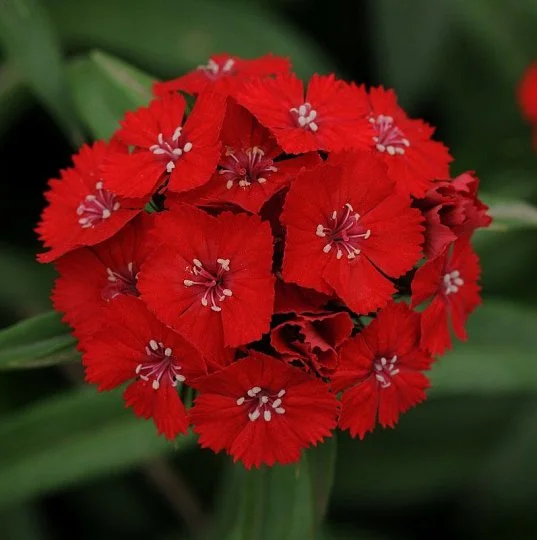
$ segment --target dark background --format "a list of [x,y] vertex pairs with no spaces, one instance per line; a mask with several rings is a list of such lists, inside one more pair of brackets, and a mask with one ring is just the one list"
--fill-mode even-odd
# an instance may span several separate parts
[[[335,485],[329,509],[325,538],[332,540],[461,539],[472,538],[532,540],[537,537],[537,311],[535,210],[526,205],[537,202],[537,157],[531,147],[530,129],[521,119],[516,100],[516,85],[527,65],[537,56],[537,2],[529,0],[375,0],[203,0],[42,0],[0,0],[0,213],[0,327],[46,310],[54,271],[33,261],[38,247],[33,230],[44,203],[43,194],[47,180],[68,164],[80,132],[92,138],[79,103],[90,102],[96,94],[75,80],[76,59],[97,47],[159,78],[174,77],[204,62],[211,53],[224,51],[246,57],[272,52],[290,56],[301,76],[331,72],[365,84],[395,87],[408,114],[430,121],[454,155],[453,174],[475,169],[482,180],[483,197],[498,211],[497,227],[477,234],[474,242],[483,262],[484,305],[470,322],[470,343],[456,347],[433,377],[432,399],[404,417],[395,431],[378,431],[361,443],[340,435]],[[185,540],[223,506],[217,496],[227,459],[192,447],[176,452],[162,441],[147,443],[155,437],[150,425],[131,424],[130,415],[122,413],[119,395],[105,397],[89,412],[74,383],[80,375],[76,365],[0,373],[0,536],[1,540],[128,539]],[[60,101],[53,82],[65,65],[68,90]],[[28,27],[18,28],[11,14],[25,12]],[[73,117],[62,112],[65,102],[72,103]],[[54,44],[63,64],[56,63]]]

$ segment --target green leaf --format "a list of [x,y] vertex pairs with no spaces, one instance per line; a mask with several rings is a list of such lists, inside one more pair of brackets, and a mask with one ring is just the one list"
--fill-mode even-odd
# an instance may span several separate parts
[[241,466],[233,465],[232,492],[224,492],[224,498],[235,500],[239,498],[238,513],[231,533],[225,537],[229,540],[300,540],[315,538],[325,513],[332,486],[334,471],[336,445],[334,438],[305,452],[301,461],[298,465],[268,467],[247,471]]
[[438,57],[449,34],[452,18],[452,6],[448,0],[408,0],[401,2],[390,0],[373,0],[371,3],[372,19],[371,47],[376,54],[379,80],[385,85],[395,87],[402,104],[411,110],[416,101],[435,83],[435,79],[439,66]]
[[0,508],[15,504],[44,493],[63,488],[108,474],[123,471],[157,456],[172,452],[174,448],[183,449],[194,441],[192,436],[180,437],[175,445],[158,436],[152,422],[141,420],[124,407],[120,393],[114,392],[99,394],[93,387],[70,391],[35,404],[20,412],[0,417],[0,438],[2,445],[0,456]]
[[71,62],[68,67],[68,72],[71,91],[78,114],[86,126],[95,138],[109,138],[119,126],[119,122],[126,112],[147,104],[151,98],[151,86],[155,79],[120,60],[100,51],[93,51],[86,57],[79,58]]
[[481,198],[490,208],[489,212],[494,220],[491,226],[484,231],[506,231],[516,229],[533,229],[537,228],[537,208],[534,206],[524,201],[508,199],[497,197],[487,194],[481,194]]
[[20,322],[0,331],[0,370],[21,369],[40,367],[78,360],[79,356],[75,348],[75,339],[71,336],[69,328],[61,322],[61,316],[55,312],[48,312]]
[[68,93],[59,45],[46,12],[38,0],[3,0],[0,15],[0,42],[4,49],[9,62],[16,68],[32,91],[57,120],[74,146],[80,145],[83,139]]
[[535,370],[535,352],[537,348],[537,312],[530,308],[525,308],[513,303],[487,299],[485,298],[483,306],[470,317],[468,325],[469,340],[465,343],[456,343],[453,350],[447,354],[436,363],[430,373],[431,383],[431,394],[457,394],[461,393],[478,394],[487,393],[537,391],[537,370]]
[[220,52],[226,52],[248,58],[270,53],[291,57],[299,76],[308,76],[317,71],[326,72],[334,69],[314,40],[309,39],[296,28],[267,9],[249,2],[239,5],[218,0],[197,0],[193,2],[178,2],[174,0],[159,0],[158,7],[141,0],[94,0],[90,2],[67,2],[63,0],[48,0],[47,6],[55,23],[63,43],[71,49],[103,48],[162,77],[176,77],[188,70],[207,62],[209,55]]

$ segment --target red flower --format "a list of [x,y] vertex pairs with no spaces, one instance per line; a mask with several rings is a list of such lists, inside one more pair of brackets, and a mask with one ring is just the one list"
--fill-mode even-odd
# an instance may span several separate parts
[[301,174],[292,184],[286,199],[282,220],[287,229],[283,268],[283,279],[328,294],[333,290],[354,312],[367,313],[385,305],[396,289],[386,276],[396,278],[409,271],[419,258],[422,239],[421,214],[411,207],[408,198],[393,193],[393,182],[389,180],[382,164],[371,155],[364,153],[348,153],[337,157],[323,165]]
[[51,250],[38,256],[39,262],[51,262],[66,253],[82,246],[91,246],[106,240],[117,232],[129,221],[142,211],[146,201],[120,198],[110,190],[108,182],[103,182],[101,173],[104,160],[111,155],[125,155],[126,149],[122,144],[98,141],[91,146],[84,145],[77,155],[73,156],[74,167],[61,171],[61,179],[53,179],[49,181],[50,190],[45,195],[49,205],[43,210],[42,219],[36,230],[45,247]]
[[147,241],[147,233],[153,222],[153,215],[140,214],[115,236],[95,247],[81,248],[64,256],[57,261],[56,267],[60,275],[56,282],[52,297],[55,309],[66,314],[63,320],[74,328],[77,336],[92,336],[102,325],[102,321],[107,319],[108,315],[101,312],[111,301],[124,295],[139,296],[137,285],[138,271],[150,252],[150,245]]
[[212,55],[207,64],[199,66],[194,70],[185,75],[170,81],[154,84],[154,92],[157,96],[170,92],[183,91],[193,95],[197,95],[207,88],[215,88],[219,92],[227,95],[234,94],[249,77],[263,77],[288,72],[290,68],[290,63],[287,59],[268,54],[259,58],[250,60],[224,54]]
[[480,275],[479,261],[467,238],[462,238],[454,243],[452,252],[445,251],[443,255],[433,260],[428,262],[418,269],[412,283],[412,305],[417,306],[432,297],[432,301],[424,311],[421,324],[422,328],[422,347],[434,354],[443,354],[445,350],[451,348],[451,342],[448,323],[450,318],[456,336],[462,340],[466,340],[465,323],[470,313],[480,304],[479,287],[477,283]]
[[419,349],[420,333],[420,315],[411,311],[405,303],[391,303],[361,333],[347,342],[340,351],[340,365],[333,381],[333,390],[337,392],[344,390],[342,398],[342,410],[339,420],[339,427],[350,431],[352,437],[359,436],[362,440],[366,433],[374,430],[377,420],[384,427],[394,427],[401,414],[426,399],[425,389],[429,388],[429,381],[421,371],[429,369],[432,361],[431,356]]
[[103,170],[107,184],[119,194],[138,197],[150,195],[160,188],[167,187],[170,191],[181,192],[198,187],[208,181],[216,168],[220,154],[219,136],[225,109],[225,98],[219,94],[209,91],[199,96],[188,119],[183,123],[186,104],[184,98],[178,94],[167,94],[151,102],[148,107],[142,107],[134,112],[128,112],[117,135],[123,142],[135,148],[132,153],[112,156]]
[[473,172],[467,172],[460,175],[451,182],[437,182],[426,194],[425,198],[417,201],[416,205],[423,213],[426,223],[424,251],[426,257],[430,259],[437,257],[455,240],[459,237],[471,235],[476,228],[489,226],[492,220],[487,214],[488,207],[479,200],[478,195],[479,180]]
[[292,365],[302,368],[306,373],[323,378],[331,378],[338,365],[338,349],[350,336],[354,326],[351,317],[345,312],[337,313],[322,313],[297,315],[277,326],[271,332],[270,340],[272,346],[283,360]]
[[201,392],[189,414],[202,447],[218,452],[224,450],[248,469],[263,465],[286,464],[298,461],[303,448],[316,444],[330,435],[336,424],[338,402],[325,384],[278,360],[258,353],[253,353],[248,357],[235,363],[221,371],[196,381],[196,388]]
[[269,225],[254,216],[226,213],[213,217],[194,207],[179,204],[157,220],[154,239],[161,245],[142,267],[139,282],[142,298],[162,321],[175,329],[208,357],[213,358],[222,354],[224,347],[236,347],[257,339],[269,329],[274,297],[274,280],[271,273],[272,253],[272,240]]
[[372,128],[366,120],[367,106],[365,90],[361,87],[352,86],[336,79],[333,75],[327,76],[314,75],[310,81],[304,98],[304,84],[293,74],[283,74],[273,79],[253,80],[245,83],[237,98],[240,104],[244,106],[265,126],[269,129],[285,152],[295,154],[317,150],[336,151],[353,147],[367,148],[373,134]]
[[97,384],[100,390],[110,390],[128,381],[132,381],[124,392],[124,396],[127,406],[132,407],[136,415],[147,419],[152,418],[159,432],[169,439],[173,439],[178,434],[187,432],[189,421],[183,404],[180,399],[176,388],[179,383],[191,384],[195,379],[208,373],[200,354],[177,334],[161,323],[147,310],[141,301],[133,297],[122,297],[107,310],[104,327],[94,338],[86,343],[83,360],[86,371],[86,381]]
[[186,193],[181,200],[201,206],[233,204],[253,213],[258,213],[263,205],[272,195],[285,186],[304,168],[311,168],[322,161],[316,152],[289,159],[281,159],[283,152],[266,128],[262,127],[246,109],[234,103],[229,103],[222,131],[223,147],[218,169],[207,184],[198,189]]
[[420,120],[410,120],[397,102],[397,97],[393,91],[379,87],[370,89],[369,96],[370,107],[369,120],[375,131],[372,141],[371,147],[385,163],[388,169],[388,176],[395,181],[396,187],[400,193],[410,194],[420,198],[430,186],[434,179],[449,179],[449,164],[452,160],[448,150],[444,145],[431,139],[435,129]]
[[518,98],[523,113],[526,119],[533,124],[537,124],[537,62],[533,62],[526,70],[518,88]]

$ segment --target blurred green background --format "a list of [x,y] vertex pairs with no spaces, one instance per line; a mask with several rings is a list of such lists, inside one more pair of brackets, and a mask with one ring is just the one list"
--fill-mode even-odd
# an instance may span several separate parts
[[[531,148],[530,128],[521,119],[514,92],[525,67],[537,56],[537,2],[533,0],[330,0],[41,0],[0,0],[0,328],[47,311],[54,271],[33,261],[38,245],[32,231],[44,203],[42,195],[47,179],[69,164],[70,155],[83,139],[109,135],[123,111],[147,101],[151,78],[171,78],[204,62],[211,53],[223,51],[250,58],[268,52],[290,56],[300,76],[333,71],[350,80],[395,87],[405,110],[438,126],[438,136],[453,150],[453,174],[472,169],[482,178],[481,189],[496,218],[495,226],[474,236],[483,266],[484,305],[470,320],[470,342],[457,347],[433,369],[430,400],[404,416],[395,431],[378,431],[361,442],[339,436],[334,486],[322,540],[475,539],[537,539],[537,234],[537,156]],[[237,472],[224,457],[197,450],[189,438],[172,446],[155,436],[153,427],[124,410],[119,394],[100,395],[82,385],[72,341],[54,316],[47,315],[0,334],[0,536],[1,540],[126,539],[187,540],[206,529],[207,540],[231,538],[218,531],[231,517],[235,500],[223,488],[235,485]],[[277,539],[310,540],[285,530]],[[254,540],[246,534],[232,538]]]

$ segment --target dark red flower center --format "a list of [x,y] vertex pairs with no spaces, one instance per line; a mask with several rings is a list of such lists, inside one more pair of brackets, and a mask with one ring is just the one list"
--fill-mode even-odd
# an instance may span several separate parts
[[446,273],[443,277],[443,284],[444,294],[447,295],[453,294],[458,292],[460,288],[464,285],[464,280],[462,279],[458,270],[454,270]]
[[159,390],[161,383],[169,382],[172,386],[176,386],[178,382],[185,382],[185,377],[180,374],[181,368],[173,354],[172,349],[167,347],[161,342],[152,339],[145,348],[147,359],[143,362],[137,365],[135,372],[144,381],[150,381],[154,390]]
[[86,196],[77,208],[78,222],[82,228],[90,228],[111,217],[112,213],[120,208],[120,204],[117,200],[116,195],[108,191],[103,189],[103,181],[96,182],[96,192]]
[[382,357],[374,361],[373,366],[375,377],[378,382],[382,388],[388,388],[392,383],[391,378],[398,374],[399,370],[397,367],[397,355],[393,355],[393,356],[389,361],[386,357]]
[[245,406],[248,412],[248,419],[253,422],[261,417],[267,422],[271,421],[273,412],[280,415],[286,414],[285,408],[282,407],[283,402],[283,398],[287,391],[283,389],[274,394],[267,391],[258,386],[248,389],[246,396],[240,397],[236,402],[238,406]]
[[327,240],[323,250],[324,253],[329,253],[333,247],[336,249],[336,258],[341,259],[345,253],[349,260],[354,259],[361,251],[358,246],[371,235],[370,229],[365,230],[359,223],[359,214],[354,212],[351,205],[347,202],[341,211],[334,210],[327,220],[326,224],[318,224],[316,231],[316,235]]
[[178,126],[175,130],[171,138],[165,139],[163,134],[160,132],[157,138],[158,143],[150,147],[149,150],[165,162],[166,162],[166,171],[170,174],[175,167],[175,163],[180,156],[191,151],[193,146],[191,142],[185,141],[182,135],[182,127]]
[[206,76],[209,79],[213,81],[224,75],[232,75],[235,70],[235,62],[232,58],[228,58],[228,59],[218,62],[210,58],[206,65],[202,65],[198,66],[198,70],[202,71]]
[[187,270],[192,274],[193,279],[185,279],[184,282],[185,287],[195,287],[199,291],[201,304],[206,307],[210,307],[214,312],[220,312],[222,309],[220,305],[226,298],[232,296],[232,291],[226,286],[227,274],[230,270],[230,259],[217,258],[215,271],[205,268],[201,261],[197,259],[193,259],[193,266]]
[[129,295],[137,297],[141,295],[137,289],[137,282],[138,270],[133,262],[129,262],[126,267],[113,270],[110,268],[106,268],[108,284],[102,289],[102,297],[105,301],[109,301],[119,295]]
[[305,102],[297,107],[294,107],[289,110],[290,113],[297,126],[313,132],[317,132],[318,128],[318,124],[315,120],[317,119],[318,112],[313,108],[309,102]]
[[238,186],[245,189],[250,187],[255,182],[261,184],[265,183],[270,175],[278,170],[273,164],[273,160],[264,156],[264,151],[260,148],[256,146],[251,148],[241,149],[236,151],[231,148],[227,149],[225,156],[221,161],[219,174],[223,176],[226,181],[226,188],[231,189],[237,183]]
[[394,119],[390,116],[380,115],[375,118],[371,117],[369,121],[373,123],[377,134],[373,137],[373,141],[376,143],[376,147],[379,152],[386,152],[392,156],[396,154],[401,155],[405,155],[405,148],[410,147],[410,142],[405,136],[401,129],[396,126]]

